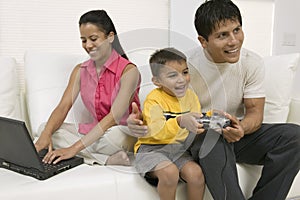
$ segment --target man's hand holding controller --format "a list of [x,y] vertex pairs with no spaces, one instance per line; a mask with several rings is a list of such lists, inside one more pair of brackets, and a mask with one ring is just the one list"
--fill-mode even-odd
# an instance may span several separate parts
[[225,128],[231,125],[231,123],[230,119],[227,118],[223,112],[215,110],[211,111],[206,112],[208,113],[203,113],[203,115],[202,117],[197,119],[198,122],[202,124],[203,124],[203,128],[206,130],[210,128],[213,129],[218,130],[221,128]]

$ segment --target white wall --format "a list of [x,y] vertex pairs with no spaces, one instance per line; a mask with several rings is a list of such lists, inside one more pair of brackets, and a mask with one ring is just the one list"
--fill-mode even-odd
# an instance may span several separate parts
[[274,27],[274,34],[273,45],[274,43],[273,54],[275,55],[287,53],[300,52],[300,28],[299,24],[300,14],[300,0],[275,0],[275,13],[274,22],[275,20]]
[[[103,9],[107,11],[114,23],[119,34],[126,34],[126,32],[137,30],[147,28],[168,29],[168,0],[125,0],[119,1],[113,0],[109,1],[105,0],[87,0],[83,1],[63,0],[26,0],[22,1],[16,0],[0,0],[0,55],[14,56],[20,61],[24,52],[29,49],[36,49],[56,51],[65,51],[79,53],[84,53],[81,47],[78,25],[78,21],[80,16],[87,11],[93,9]],[[167,45],[167,37],[165,42]],[[146,35],[144,38],[147,39]]]
[[[80,44],[78,28],[78,20],[81,14],[91,9],[105,9],[113,19],[125,50],[131,52],[143,49],[150,50],[168,45],[177,47],[183,50],[190,49],[199,45],[193,23],[195,11],[204,0],[190,0],[186,1],[180,0],[125,0],[121,1],[91,0],[80,1],[66,0],[37,0],[0,0],[0,56],[11,56],[16,58],[19,66],[19,71],[23,71],[22,66],[23,56],[26,50],[32,49],[78,53],[84,53]],[[240,8],[243,18],[243,27],[245,34],[245,38],[244,47],[251,49],[263,56],[295,52],[300,52],[300,28],[298,21],[300,18],[300,0],[233,0]],[[275,21],[273,25],[273,15]]]
[[243,21],[243,29],[245,34],[244,47],[252,50],[256,52],[262,56],[266,56],[271,55],[272,49],[273,25],[273,18],[274,2],[271,0],[233,0],[240,9]]
[[194,27],[194,15],[196,11],[199,6],[205,0],[190,0],[186,1],[180,0],[170,0],[170,46],[176,47],[177,48],[183,51],[187,50],[192,49],[200,44],[197,39],[197,33]]
[[[197,36],[193,23],[194,14],[198,6],[205,0],[190,0],[186,1],[178,0],[126,0],[120,1],[90,0],[82,1],[64,0],[66,1],[54,0],[50,1],[46,0],[27,0],[23,1],[15,0],[0,0],[0,55],[12,56],[21,62],[24,51],[30,49],[44,49],[56,51],[64,51],[82,53],[78,31],[78,18],[84,12],[91,9],[106,9],[113,19],[120,35],[130,31],[139,30],[149,28],[166,30],[168,27],[168,17],[170,17],[170,28],[169,39],[164,30],[160,41],[167,45],[168,39],[171,46],[178,46],[183,49],[191,48],[198,45]],[[245,32],[245,42],[244,46],[257,52],[262,55],[278,54],[294,52],[300,52],[300,26],[297,26],[300,13],[300,0],[233,0],[240,8],[243,18],[243,28]],[[124,41],[125,46],[131,42]],[[273,31],[273,15],[275,22]],[[148,35],[145,35],[145,40],[149,39]],[[170,14],[168,7],[170,3]],[[144,30],[142,34],[149,31]],[[275,14],[273,10],[275,4]]]
[[[274,34],[273,41],[273,55],[278,55],[283,54],[300,52],[300,28],[299,24],[300,14],[300,0],[275,0]],[[300,65],[299,63],[295,79],[296,80],[300,80]],[[298,81],[294,81],[294,88],[300,92],[300,85],[295,83]],[[292,95],[299,98],[299,93]]]

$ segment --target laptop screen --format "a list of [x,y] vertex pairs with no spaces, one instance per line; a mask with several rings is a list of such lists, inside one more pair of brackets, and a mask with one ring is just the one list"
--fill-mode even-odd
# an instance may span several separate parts
[[43,167],[30,136],[25,124],[25,122],[17,120],[0,117],[0,159],[10,163],[28,168],[34,168],[43,171]]

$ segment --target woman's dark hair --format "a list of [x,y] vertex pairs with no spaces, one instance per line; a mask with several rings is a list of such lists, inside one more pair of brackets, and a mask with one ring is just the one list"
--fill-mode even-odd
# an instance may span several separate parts
[[197,10],[195,15],[194,24],[198,35],[204,37],[207,41],[209,36],[219,25],[227,20],[238,20],[238,21],[242,27],[242,19],[240,11],[238,7],[230,0],[206,0]]
[[108,15],[106,11],[102,10],[92,10],[82,15],[79,20],[79,25],[90,23],[98,27],[100,31],[101,31],[107,35],[111,32],[115,33],[114,34],[114,39],[112,43],[112,47],[124,58],[128,59],[128,58],[123,49],[120,43],[115,27],[111,19]]
[[167,63],[165,62],[176,61],[180,62],[182,61],[186,62],[187,60],[185,54],[178,50],[174,48],[171,47],[169,48],[160,49],[154,52],[150,57],[149,62],[151,69],[152,75],[155,76],[159,76],[159,72],[161,67],[162,67]]

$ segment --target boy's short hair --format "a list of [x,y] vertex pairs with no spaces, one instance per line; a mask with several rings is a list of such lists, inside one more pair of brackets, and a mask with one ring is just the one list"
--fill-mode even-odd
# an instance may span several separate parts
[[185,54],[180,51],[176,49],[171,47],[172,48],[168,48],[160,49],[154,52],[150,57],[149,62],[151,70],[153,76],[158,76],[160,72],[160,68],[163,66],[165,66],[165,63],[171,61],[176,61],[180,62],[182,61],[186,62],[187,60]]
[[208,41],[209,36],[219,25],[227,20],[237,20],[240,24],[242,27],[242,19],[240,11],[238,7],[230,0],[206,0],[197,10],[195,15],[194,24],[197,31],[198,35],[203,37],[204,38]]

